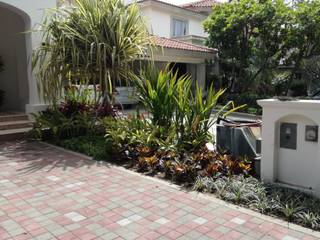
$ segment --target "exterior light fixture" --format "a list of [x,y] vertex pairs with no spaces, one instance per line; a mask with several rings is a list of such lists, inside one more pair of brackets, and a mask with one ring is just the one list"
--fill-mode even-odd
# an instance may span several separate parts
[[307,125],[305,131],[305,140],[309,142],[318,142],[318,126],[313,126]]

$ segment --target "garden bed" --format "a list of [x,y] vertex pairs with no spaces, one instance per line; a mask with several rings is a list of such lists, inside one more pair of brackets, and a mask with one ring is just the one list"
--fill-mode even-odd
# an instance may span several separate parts
[[149,168],[141,168],[140,164],[128,158],[117,159],[120,155],[116,156],[106,152],[106,147],[104,143],[103,136],[98,136],[97,139],[84,136],[63,141],[58,144],[60,147],[87,155],[97,160],[104,160],[124,167],[131,170],[145,175],[152,176],[177,184],[186,189],[211,194],[221,199],[234,204],[251,209],[266,215],[280,218],[286,221],[295,223],[315,230],[319,230],[320,200],[312,196],[297,190],[290,189],[277,185],[272,185],[264,184],[254,177],[242,174],[229,176],[216,175],[215,177],[197,176],[194,182],[187,181],[183,181],[183,178],[176,178],[160,169],[156,171]]
[[64,148],[85,154],[99,160],[106,160],[144,174],[164,178],[191,190],[215,194],[219,198],[260,212],[264,214],[275,216],[316,230],[320,230],[320,200],[307,194],[273,185],[265,185],[253,176],[253,159],[246,157],[235,157],[214,147],[214,137],[210,131],[218,119],[236,111],[242,107],[235,107],[233,102],[229,102],[213,115],[213,110],[217,105],[219,97],[223,95],[224,90],[215,91],[212,87],[208,89],[205,97],[200,87],[196,85],[196,91],[193,91],[191,78],[178,75],[168,70],[158,72],[154,69],[147,69],[135,83],[139,98],[144,107],[150,114],[150,118],[146,118],[138,112],[128,117],[118,114],[111,104],[104,105],[90,102],[85,97],[67,98],[62,104],[53,106],[46,111],[35,116],[35,121],[32,133],[36,138],[48,141]]

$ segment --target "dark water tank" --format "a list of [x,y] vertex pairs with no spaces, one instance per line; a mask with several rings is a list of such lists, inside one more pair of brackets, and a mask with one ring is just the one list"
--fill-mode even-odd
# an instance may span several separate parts
[[244,121],[232,121],[224,119],[219,119],[218,123],[216,126],[216,138],[217,148],[230,154],[236,157],[247,157],[254,160],[254,166],[256,175],[260,175],[261,146],[261,122],[257,121],[252,122]]

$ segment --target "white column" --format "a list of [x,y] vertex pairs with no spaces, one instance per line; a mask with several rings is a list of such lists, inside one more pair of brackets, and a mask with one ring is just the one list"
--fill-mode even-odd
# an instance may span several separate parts
[[[274,182],[276,179],[276,167],[275,160],[277,147],[276,146],[277,142],[278,142],[275,135],[276,133],[276,124],[272,118],[272,114],[270,113],[271,109],[267,107],[263,107],[262,126],[262,146],[261,152],[262,156],[261,165],[261,177],[264,182]],[[262,102],[258,101],[259,105],[263,106]]]
[[203,91],[205,91],[206,77],[206,64],[197,64],[196,79],[198,83],[199,87],[201,87]]

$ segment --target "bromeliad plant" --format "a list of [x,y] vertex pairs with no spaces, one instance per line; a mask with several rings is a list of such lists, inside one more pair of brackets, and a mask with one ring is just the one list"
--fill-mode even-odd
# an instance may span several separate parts
[[64,7],[56,9],[45,20],[41,27],[41,32],[43,36],[43,43],[36,51],[34,55],[34,69],[37,75],[39,82],[39,89],[44,99],[50,103],[56,103],[64,94],[64,87],[72,84],[83,85],[81,86],[93,85],[94,94],[93,98],[95,102],[99,102],[103,98],[102,102],[112,102],[114,88],[117,82],[129,80],[134,77],[134,73],[131,68],[131,63],[135,60],[144,55],[150,47],[150,40],[143,19],[140,14],[136,4],[131,4],[127,6],[120,0],[75,0],[70,8]]

